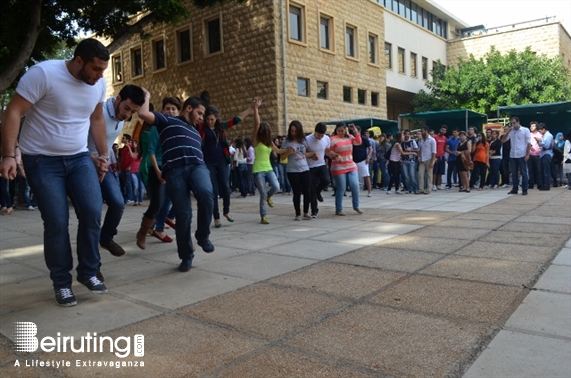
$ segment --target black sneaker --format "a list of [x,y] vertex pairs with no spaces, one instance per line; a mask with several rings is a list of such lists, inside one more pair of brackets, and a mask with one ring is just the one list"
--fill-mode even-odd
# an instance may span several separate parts
[[107,289],[103,282],[102,282],[95,276],[94,276],[85,281],[78,281],[87,287],[91,292],[95,294],[106,293]]
[[323,202],[324,201],[322,196],[321,193],[318,192],[316,195],[316,197],[319,202]]
[[204,252],[209,253],[213,252],[215,249],[213,245],[210,241],[209,239],[204,239],[206,240],[198,241],[198,245],[201,246]]
[[185,259],[180,263],[178,268],[180,272],[188,272],[192,267],[192,259]]
[[112,240],[108,241],[110,242],[100,242],[100,246],[105,249],[109,251],[113,256],[119,257],[124,255],[125,253],[124,249],[122,247]]
[[55,289],[55,297],[58,304],[62,306],[67,307],[75,306],[77,303],[76,299],[71,289],[72,288],[61,288],[59,289]]
[[317,208],[317,210],[311,213],[311,218],[315,218],[314,219],[318,217],[319,208],[318,210]]

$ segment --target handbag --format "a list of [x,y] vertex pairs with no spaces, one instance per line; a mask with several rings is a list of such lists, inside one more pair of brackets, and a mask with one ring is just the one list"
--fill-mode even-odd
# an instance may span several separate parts
[[463,151],[461,155],[461,159],[465,169],[470,171],[474,169],[474,164],[472,160],[468,151]]

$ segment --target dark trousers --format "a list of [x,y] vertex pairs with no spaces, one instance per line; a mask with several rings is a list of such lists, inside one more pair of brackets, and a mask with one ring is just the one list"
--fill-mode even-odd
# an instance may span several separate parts
[[485,180],[487,171],[487,164],[482,162],[474,162],[474,168],[473,172],[477,172],[477,174],[480,178],[479,188],[483,188],[485,184]]
[[509,182],[510,174],[510,158],[508,157],[502,157],[501,162],[501,166],[500,168],[502,185],[507,184],[505,185],[509,185],[510,181]]
[[532,188],[536,185],[538,188],[543,186],[543,181],[541,173],[541,164],[539,156],[530,155],[527,162],[529,179],[529,187]]
[[540,172],[542,180],[542,184],[541,188],[548,190],[550,189],[551,183],[551,164],[552,158],[550,155],[546,154],[540,158]]
[[388,190],[392,190],[391,189],[394,183],[395,189],[395,190],[399,190],[400,188],[401,164],[401,162],[397,162],[389,161],[389,165],[388,166],[390,177],[390,181],[388,186]]
[[293,202],[295,211],[297,216],[301,216],[301,207],[300,209],[301,196],[303,193],[303,211],[305,215],[309,212],[311,184],[311,180],[310,171],[305,171],[303,172],[288,172],[287,176],[293,191]]
[[311,186],[310,198],[311,210],[312,214],[317,214],[318,210],[317,195],[321,193],[325,189],[329,186],[330,182],[329,172],[326,166],[322,165],[314,168],[310,168]]

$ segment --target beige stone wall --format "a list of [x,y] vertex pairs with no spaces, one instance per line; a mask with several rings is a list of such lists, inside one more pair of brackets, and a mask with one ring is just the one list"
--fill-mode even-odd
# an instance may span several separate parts
[[560,24],[559,31],[560,50],[559,53],[563,60],[563,64],[571,71],[571,38],[569,34],[564,27]]
[[[565,39],[560,31],[563,28],[558,21],[544,24],[522,28],[510,31],[495,33],[491,32],[488,34],[451,41],[448,43],[447,60],[448,65],[455,65],[459,58],[467,59],[471,53],[477,60],[488,52],[491,46],[495,46],[495,48],[504,54],[510,50],[523,51],[528,46],[538,54],[544,54],[550,57],[560,56],[561,52],[560,47],[561,41]],[[571,43],[567,34],[567,43]]]

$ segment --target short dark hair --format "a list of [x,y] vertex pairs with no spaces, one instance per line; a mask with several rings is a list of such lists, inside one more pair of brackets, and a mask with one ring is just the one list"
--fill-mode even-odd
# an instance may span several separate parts
[[515,121],[519,123],[520,121],[521,120],[517,117],[515,116],[511,116],[513,117],[510,117],[510,121],[511,120]]
[[127,84],[120,90],[119,95],[122,101],[129,99],[135,104],[141,106],[145,103],[145,94],[143,90],[139,87],[135,85]]
[[431,131],[429,130],[431,129],[427,126],[423,126],[422,125],[421,130],[423,130],[427,132]]
[[327,126],[325,123],[321,122],[320,122],[316,124],[314,131],[318,133],[323,134],[327,131]]
[[443,128],[447,130],[448,130],[448,129],[447,125],[443,125],[439,128],[441,129]]
[[164,109],[166,105],[170,104],[175,106],[180,112],[181,108],[181,104],[180,100],[176,97],[164,97],[162,101],[162,108]]
[[131,135],[127,134],[123,134],[123,138],[125,138],[129,141],[131,141]]
[[370,131],[369,129],[368,134],[370,138],[374,138],[375,134],[374,131]]
[[186,99],[183,105],[183,109],[185,109],[189,106],[191,106],[192,109],[194,109],[202,105],[203,106],[204,106],[204,102],[199,97],[193,96]]
[[98,58],[104,61],[109,61],[110,57],[109,51],[107,49],[101,42],[97,40],[92,38],[88,38],[81,41],[76,47],[74,53],[73,59],[79,57],[85,62],[93,62],[94,58]]
[[454,128],[453,127],[452,132],[456,131],[457,133],[459,131],[458,128]]
[[539,123],[538,129],[547,129],[547,127],[545,123]]

